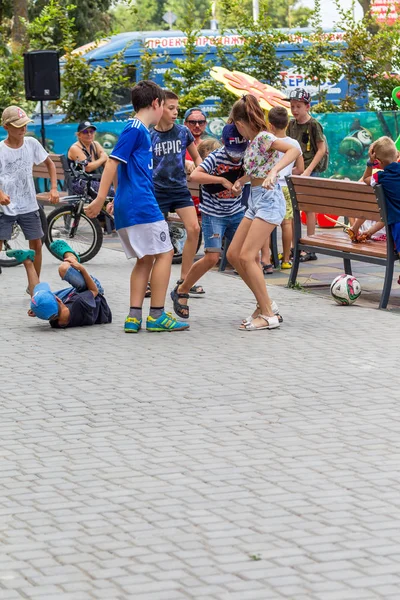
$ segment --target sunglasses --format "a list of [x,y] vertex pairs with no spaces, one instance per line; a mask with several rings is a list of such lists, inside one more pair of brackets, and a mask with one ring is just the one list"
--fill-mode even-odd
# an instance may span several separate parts
[[200,125],[204,125],[206,122],[206,120],[204,119],[202,120],[188,120],[187,122],[192,125],[196,125],[196,124]]
[[95,130],[93,129],[84,129],[86,130],[82,130],[81,133],[86,134],[94,134],[95,132]]

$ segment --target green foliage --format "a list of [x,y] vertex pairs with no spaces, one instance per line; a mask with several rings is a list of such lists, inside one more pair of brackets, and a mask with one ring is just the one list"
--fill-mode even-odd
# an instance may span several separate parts
[[[111,4],[111,0],[78,0],[74,11],[75,33],[75,41],[78,46],[85,44],[94,40],[102,33],[110,31],[110,16],[107,12]],[[48,4],[48,0],[30,0],[29,7],[29,20],[31,21],[39,16]],[[58,0],[58,3],[65,11],[70,3],[70,0]],[[55,44],[59,38],[58,35],[58,28],[54,28]]]
[[283,64],[276,54],[276,45],[287,40],[287,35],[274,29],[271,19],[268,14],[269,8],[268,0],[259,0],[259,20],[256,24],[247,11],[241,0],[221,0],[220,9],[225,16],[235,14],[235,29],[244,41],[243,45],[238,45],[234,50],[233,64],[231,68],[242,71],[265,83],[279,86],[281,82],[280,72],[283,68]]
[[[23,59],[22,54],[18,52],[9,50],[4,44],[0,44],[0,113],[9,105],[15,104],[27,109],[31,108],[32,104],[26,101],[24,95]],[[0,27],[0,35],[2,38],[3,29],[4,28]]]
[[[398,24],[391,26],[384,25],[378,26],[370,14],[366,13],[362,19],[358,21],[354,19],[352,10],[345,10],[341,8],[339,0],[335,0],[339,16],[338,28],[344,32],[344,44],[338,46],[336,65],[339,72],[343,74],[348,86],[346,96],[340,103],[341,110],[354,111],[356,97],[369,94],[371,108],[388,109],[396,107],[391,99],[391,92],[389,88],[393,82],[398,81],[391,73],[399,71],[400,65],[400,28]],[[352,91],[349,86],[354,86]]]
[[[203,28],[205,25],[208,29],[211,12],[211,2],[208,0],[192,0],[190,7],[191,13],[192,11],[191,17],[194,27]],[[187,3],[183,2],[180,0],[167,0],[165,7],[165,11],[170,11],[176,15],[177,19],[173,25],[173,29],[183,29],[186,25],[187,12],[189,8]]]
[[165,6],[166,0],[128,0],[126,3],[117,5],[110,13],[112,25],[116,32],[137,31],[163,30],[168,28],[167,23],[161,18],[166,11]]
[[292,61],[296,68],[302,73],[305,78],[307,85],[317,88],[317,96],[318,100],[317,111],[323,112],[327,108],[326,97],[327,91],[323,89],[324,84],[331,81],[336,82],[340,79],[340,71],[335,63],[336,57],[336,45],[329,42],[322,26],[321,7],[321,0],[315,0],[315,6],[310,19],[311,23],[311,32],[303,36],[310,44],[304,47],[298,44],[300,52],[292,57]]
[[194,5],[194,0],[188,0],[186,4],[186,16],[185,14],[182,30],[186,38],[186,42],[183,59],[177,59],[173,61],[174,67],[166,72],[164,77],[166,85],[179,96],[181,113],[191,106],[199,104],[210,94],[211,89],[209,71],[213,65],[212,61],[206,59],[206,53],[197,54],[196,40],[200,32],[199,28],[195,27]]
[[59,0],[50,0],[49,2],[35,18],[29,22],[24,19],[24,21],[29,41],[29,50],[55,50],[62,54],[65,47],[69,47],[73,45],[75,40],[75,18],[73,14],[77,7],[72,4],[63,5]]
[[115,93],[121,88],[129,86],[129,79],[126,73],[126,68],[123,62],[123,51],[114,57],[105,68],[101,67],[91,68],[88,62],[81,56],[68,50],[64,56],[65,60],[62,79],[64,90],[63,98],[57,103],[67,115],[65,121],[81,121],[86,119],[90,116],[92,120],[112,120],[117,106],[115,99]]
[[[270,23],[273,28],[280,28],[307,27],[312,13],[312,9],[305,7],[301,5],[301,0],[269,0],[268,2],[264,2],[263,13],[270,19]],[[223,6],[217,8],[219,15],[220,23],[223,28],[236,28],[237,24],[236,12],[230,12],[225,10]],[[245,0],[240,3],[241,9],[248,19],[252,20],[253,11],[252,0]],[[261,14],[261,6],[260,9],[260,21],[262,21]]]

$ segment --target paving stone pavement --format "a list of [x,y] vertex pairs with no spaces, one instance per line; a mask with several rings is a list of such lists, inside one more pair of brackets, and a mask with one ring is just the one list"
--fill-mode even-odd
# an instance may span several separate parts
[[[399,599],[400,584],[400,429],[398,375],[398,315],[360,306],[338,307],[328,299],[280,287],[272,288],[285,320],[279,331],[239,332],[236,325],[252,310],[251,296],[238,277],[211,271],[203,280],[207,297],[191,300],[191,331],[173,334],[125,336],[122,326],[126,311],[130,266],[121,253],[103,249],[89,267],[103,281],[114,315],[113,325],[58,331],[25,315],[28,306],[23,267],[5,270],[0,277],[0,343],[2,347],[0,445],[0,600],[102,600],[346,600]],[[46,253],[42,278],[58,288],[55,260]]]

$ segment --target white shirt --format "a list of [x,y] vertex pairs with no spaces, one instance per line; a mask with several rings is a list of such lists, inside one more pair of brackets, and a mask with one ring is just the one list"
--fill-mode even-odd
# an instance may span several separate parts
[[6,215],[14,216],[20,214],[24,214],[38,210],[35,187],[32,172],[33,166],[44,162],[49,155],[34,137],[25,137],[23,145],[19,148],[15,149],[11,148],[5,144],[5,140],[0,142],[0,189],[10,197],[10,204],[5,206],[3,204],[0,208]]
[[[287,185],[285,177],[291,175],[296,161],[294,161],[279,172],[279,184],[286,187]],[[283,138],[275,138],[280,141],[285,142],[295,147],[299,150],[302,156],[301,146],[298,141],[288,136]],[[284,153],[279,152],[279,160],[284,156]]]

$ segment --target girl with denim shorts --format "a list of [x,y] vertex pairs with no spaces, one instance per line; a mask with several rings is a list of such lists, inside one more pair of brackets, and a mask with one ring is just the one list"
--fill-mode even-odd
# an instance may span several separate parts
[[[228,259],[254,294],[257,304],[256,309],[252,316],[242,321],[240,330],[251,331],[278,328],[280,323],[279,315],[274,314],[259,261],[259,253],[265,241],[277,225],[280,225],[285,216],[286,210],[285,200],[277,180],[280,171],[298,158],[299,150],[268,132],[264,114],[255,96],[248,94],[235,103],[232,109],[231,117],[241,135],[250,141],[244,156],[244,169],[246,174],[235,182],[232,190],[237,192],[241,190],[244,184],[250,181],[252,186],[251,196],[245,216],[238,228],[228,251]],[[280,159],[279,151],[284,154]]]

